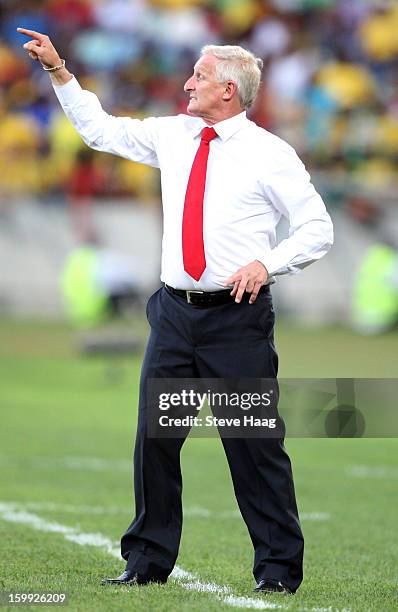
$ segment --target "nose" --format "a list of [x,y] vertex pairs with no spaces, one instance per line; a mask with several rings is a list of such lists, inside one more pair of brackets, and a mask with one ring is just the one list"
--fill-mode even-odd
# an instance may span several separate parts
[[186,82],[184,86],[184,91],[187,92],[191,91],[194,89],[193,84],[193,76],[191,76]]

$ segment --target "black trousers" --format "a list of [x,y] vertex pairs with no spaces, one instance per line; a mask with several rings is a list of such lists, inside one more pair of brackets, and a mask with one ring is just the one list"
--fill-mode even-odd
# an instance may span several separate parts
[[[270,291],[260,294],[255,303],[250,305],[246,296],[240,304],[233,303],[205,308],[191,306],[181,298],[161,287],[148,301],[147,314],[151,329],[141,374],[138,424],[134,460],[134,473],[136,517],[121,539],[121,551],[128,568],[147,578],[165,579],[171,573],[177,558],[181,534],[182,520],[180,453],[184,438],[149,438],[146,434],[146,382],[148,378],[276,378],[278,362],[273,340],[274,318]],[[230,469],[237,501],[254,547],[254,576],[257,581],[264,578],[280,580],[295,592],[302,580],[303,539],[298,516],[290,461],[281,438],[223,438],[222,442]]]

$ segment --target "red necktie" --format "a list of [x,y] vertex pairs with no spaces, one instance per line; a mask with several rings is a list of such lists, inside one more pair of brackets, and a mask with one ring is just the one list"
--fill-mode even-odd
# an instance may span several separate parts
[[206,267],[203,236],[203,202],[205,189],[207,165],[210,148],[210,141],[217,137],[217,134],[213,128],[205,127],[201,133],[201,141],[194,160],[188,182],[185,198],[182,227],[182,242],[184,269],[191,277],[198,281],[203,273]]

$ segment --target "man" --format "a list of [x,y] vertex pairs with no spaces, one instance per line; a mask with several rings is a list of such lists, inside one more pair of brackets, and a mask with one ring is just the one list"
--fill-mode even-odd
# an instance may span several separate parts
[[[50,74],[57,95],[68,117],[89,146],[157,167],[161,170],[164,227],[161,279],[165,285],[150,298],[147,309],[151,332],[142,368],[138,425],[135,452],[135,487],[136,517],[122,538],[121,549],[128,566],[120,577],[106,582],[121,584],[166,583],[177,557],[182,525],[180,452],[184,438],[161,439],[148,437],[146,383],[149,378],[276,378],[278,361],[273,342],[274,317],[269,286],[275,275],[297,271],[323,256],[332,245],[332,223],[300,160],[289,145],[248,120],[245,112],[255,99],[260,82],[262,62],[240,47],[206,46],[184,88],[189,97],[188,115],[140,120],[106,115],[96,95],[82,90],[61,59],[47,36],[27,30],[19,30],[33,39],[24,46],[32,58],[38,59]],[[302,580],[303,539],[298,518],[290,461],[281,438],[222,438],[222,442],[228,459],[237,500],[254,546],[254,574],[258,591],[295,593]],[[290,221],[290,237],[276,246],[275,229],[282,214]]]

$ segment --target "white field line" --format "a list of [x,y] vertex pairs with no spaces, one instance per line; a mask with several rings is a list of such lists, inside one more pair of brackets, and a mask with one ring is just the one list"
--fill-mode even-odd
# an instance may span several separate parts
[[[60,534],[67,540],[82,546],[94,546],[119,559],[120,559],[119,547],[107,537],[98,533],[89,533],[79,532],[77,529],[44,519],[35,514],[22,510],[17,510],[13,504],[0,503],[0,518],[4,521],[26,525],[36,530],[43,532]],[[214,583],[202,582],[199,577],[176,566],[170,577],[185,589],[212,594],[223,603],[235,607],[264,610],[288,609],[287,606],[277,604],[254,598],[238,597],[234,595],[231,588],[227,586],[221,586]]]
[[[95,457],[83,457],[65,456],[63,457],[33,457],[29,458],[29,463],[30,467],[46,469],[56,469],[61,468],[73,470],[82,470],[99,472],[104,471],[132,471],[132,460],[123,459],[115,460],[111,460]],[[17,466],[24,463],[20,458],[16,458],[4,456],[0,456],[0,464],[6,466]]]
[[392,466],[381,466],[359,465],[351,465],[346,468],[346,475],[353,477],[367,479],[377,479],[398,480],[398,467]]
[[8,522],[28,525],[36,530],[49,533],[57,533],[62,535],[66,540],[74,542],[81,545],[89,545],[101,548],[115,557],[120,558],[119,550],[113,542],[101,534],[95,533],[80,533],[77,529],[44,519],[35,514],[22,510],[18,510],[15,505],[7,503],[0,503],[0,518]]
[[329,607],[314,607],[310,608],[306,607],[300,608],[300,612],[351,612],[349,608],[346,608],[338,609],[332,606],[327,606]]
[[[9,502],[9,506],[16,510],[26,510],[56,512],[78,514],[101,515],[117,515],[130,514],[129,510],[125,508],[112,506],[100,506],[80,505],[62,504],[50,502],[28,502],[23,504],[18,502]],[[220,519],[232,518],[241,519],[241,515],[238,510],[224,511],[214,511],[198,506],[193,506],[184,509],[184,517]],[[322,522],[330,520],[330,513],[322,512],[304,512],[300,514],[300,519],[306,521]]]
[[[29,458],[29,465],[40,469],[58,469],[60,468],[73,470],[101,472],[105,471],[124,472],[132,471],[132,461],[123,459],[106,459],[98,457],[63,456],[65,457],[43,457]],[[398,467],[392,466],[350,465],[346,469],[346,474],[353,477],[362,478],[398,479]],[[6,456],[0,456],[0,465],[14,467],[23,463],[20,459]],[[202,516],[207,512],[204,509]],[[226,515],[221,518],[227,518]],[[200,515],[198,511],[197,516]]]
[[[119,545],[100,533],[84,533],[75,528],[44,519],[23,509],[29,507],[42,507],[42,509],[53,509],[66,507],[59,504],[44,503],[40,504],[35,502],[28,503],[24,506],[19,503],[0,503],[0,519],[9,522],[27,525],[36,530],[43,532],[60,534],[68,541],[84,546],[91,546],[99,548],[114,557],[120,559]],[[211,594],[223,603],[232,607],[244,609],[271,610],[288,610],[291,606],[269,602],[263,599],[238,596],[233,594],[231,587],[207,582],[202,582],[198,576],[194,574],[176,566],[170,577],[184,589]],[[301,612],[351,612],[345,608],[341,610],[333,607],[317,608],[303,608]],[[69,506],[69,508],[78,508],[79,506]],[[91,506],[80,506],[87,509]]]
[[[33,457],[29,458],[29,466],[34,468],[43,469],[63,469],[100,472],[108,471],[119,472],[128,472],[132,471],[132,461],[123,459],[107,459],[96,457],[62,456],[64,457]],[[398,466],[351,465],[346,467],[346,475],[357,478],[388,479],[394,480],[398,479]],[[204,508],[192,508],[190,516],[201,516],[204,518],[212,516],[220,516],[220,518],[229,518],[233,516],[240,516],[238,511],[234,511],[221,514],[212,513]],[[4,456],[0,456],[0,465],[7,467],[17,467],[26,463],[18,458]],[[305,517],[305,512],[300,516],[304,520],[329,520],[326,518],[316,518],[317,514],[322,517],[325,513],[310,513],[308,515],[314,514],[313,518]]]

